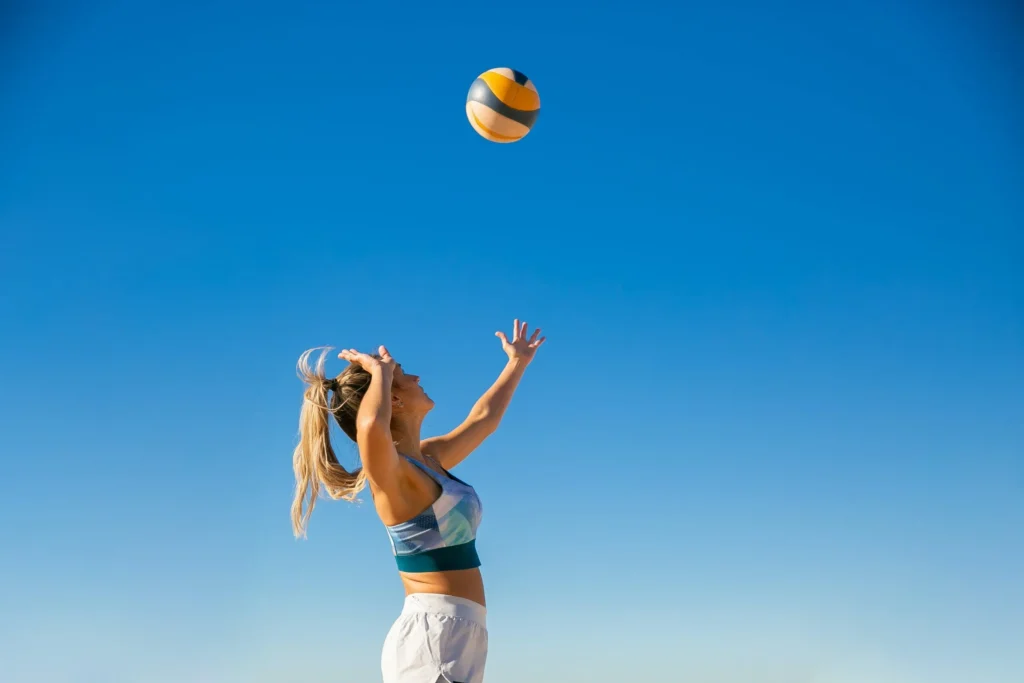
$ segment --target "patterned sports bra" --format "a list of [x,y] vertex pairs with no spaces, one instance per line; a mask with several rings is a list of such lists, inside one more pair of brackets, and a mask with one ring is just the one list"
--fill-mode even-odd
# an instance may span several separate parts
[[446,571],[474,568],[481,565],[475,546],[476,533],[482,517],[482,505],[473,487],[447,472],[442,475],[419,461],[403,454],[405,458],[425,472],[441,486],[441,494],[428,508],[407,522],[386,527],[399,571],[412,573]]

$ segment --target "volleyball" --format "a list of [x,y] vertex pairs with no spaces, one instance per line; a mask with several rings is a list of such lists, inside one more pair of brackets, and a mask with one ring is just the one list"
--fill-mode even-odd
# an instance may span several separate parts
[[469,122],[478,134],[489,141],[500,143],[509,143],[519,141],[529,133],[535,122],[540,110],[540,99],[535,86],[523,73],[510,68],[493,68],[479,75],[470,88],[466,102],[466,112]]

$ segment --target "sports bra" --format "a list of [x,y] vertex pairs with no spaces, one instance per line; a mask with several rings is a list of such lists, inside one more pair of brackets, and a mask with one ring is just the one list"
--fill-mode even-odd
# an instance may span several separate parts
[[417,460],[403,454],[406,459],[425,472],[441,486],[441,494],[430,506],[409,521],[386,527],[399,571],[412,573],[457,570],[479,567],[481,563],[475,547],[476,532],[482,517],[481,502],[473,487],[444,470],[444,476]]

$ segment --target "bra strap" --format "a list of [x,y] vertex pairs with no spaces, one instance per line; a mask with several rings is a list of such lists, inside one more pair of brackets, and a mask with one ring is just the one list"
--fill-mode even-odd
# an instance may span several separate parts
[[428,474],[429,476],[440,484],[443,483],[441,479],[441,475],[420,461],[403,453],[401,455],[420,469]]

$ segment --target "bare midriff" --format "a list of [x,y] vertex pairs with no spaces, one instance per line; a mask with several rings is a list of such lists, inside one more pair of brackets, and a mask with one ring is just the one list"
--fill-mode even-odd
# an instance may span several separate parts
[[407,596],[416,593],[428,593],[449,595],[470,600],[484,606],[486,606],[482,574],[479,568],[472,568],[459,570],[415,573],[399,572]]

